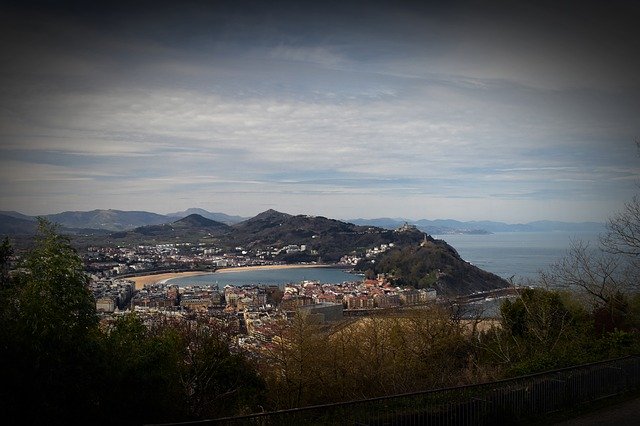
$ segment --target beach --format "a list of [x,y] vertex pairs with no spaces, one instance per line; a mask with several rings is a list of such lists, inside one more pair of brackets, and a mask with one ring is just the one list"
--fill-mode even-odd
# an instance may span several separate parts
[[[127,278],[127,279],[135,282],[135,289],[138,290],[143,289],[145,285],[165,282],[171,279],[211,274],[211,272],[197,271],[189,271],[187,272],[164,273],[149,275]],[[331,267],[334,265],[324,265],[310,264],[308,265],[285,264],[281,265],[266,265],[223,268],[215,271],[216,274],[224,274],[238,272],[260,270],[274,270],[281,269],[308,268]]]
[[165,273],[149,275],[126,278],[126,279],[135,282],[135,289],[139,290],[145,287],[143,286],[161,282],[165,282],[170,279],[182,277],[187,277],[199,275],[209,274],[211,272],[195,271],[190,271],[186,272]]

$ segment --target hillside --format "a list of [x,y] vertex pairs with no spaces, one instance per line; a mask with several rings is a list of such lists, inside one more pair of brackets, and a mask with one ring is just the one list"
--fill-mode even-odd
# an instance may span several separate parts
[[226,224],[208,219],[196,214],[193,214],[168,224],[142,226],[132,230],[113,233],[109,235],[109,242],[121,244],[139,244],[143,243],[148,244],[167,243],[179,241],[182,242],[196,242],[205,240],[209,241],[226,234],[230,231],[230,227]]
[[35,233],[37,226],[37,222],[34,220],[23,219],[23,218],[11,216],[4,214],[0,214],[0,236],[30,235]]
[[364,259],[356,267],[363,271],[370,269],[376,273],[394,273],[396,284],[420,287],[434,287],[443,295],[469,294],[476,291],[507,287],[509,283],[495,275],[485,272],[463,260],[455,249],[442,240],[436,240],[411,226],[393,230],[369,226],[360,226],[324,217],[299,215],[295,216],[270,210],[234,226],[233,232],[226,237],[235,245],[242,245],[248,248],[256,247],[281,246],[287,244],[305,245],[308,251],[317,253],[316,257],[325,262],[335,262],[345,255],[352,254],[363,256],[365,251],[381,245],[393,243],[395,247],[373,259]]
[[229,225],[232,225],[238,223],[247,219],[240,216],[226,215],[228,214],[217,212],[210,212],[204,209],[198,208],[190,208],[183,211],[172,213],[167,214],[166,216],[174,220],[188,216],[193,214],[197,214],[205,218],[209,219]]
[[478,291],[490,290],[509,286],[508,282],[495,275],[480,269],[463,260],[455,249],[442,240],[438,240],[428,237],[422,244],[399,247],[382,254],[373,262],[366,260],[360,262],[357,268],[363,271],[369,270],[374,273],[383,273],[392,274],[395,285],[404,286],[412,286],[418,288],[435,288],[439,294],[449,296],[468,294]]
[[233,226],[233,232],[228,236],[230,243],[250,248],[289,245],[305,245],[309,254],[305,260],[320,260],[324,262],[337,262],[343,255],[363,252],[369,248],[389,243],[402,244],[418,243],[423,235],[417,231],[413,233],[400,233],[376,227],[364,227],[323,217],[302,215],[294,216],[272,210],[260,214],[253,218]]
[[135,228],[140,226],[161,224],[171,221],[166,216],[143,211],[126,211],[114,210],[110,210],[72,211],[48,215],[44,217],[67,228],[79,228],[102,229],[117,231]]

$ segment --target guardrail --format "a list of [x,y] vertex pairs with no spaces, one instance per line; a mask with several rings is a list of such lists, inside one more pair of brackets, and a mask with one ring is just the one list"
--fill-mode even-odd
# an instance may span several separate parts
[[314,425],[337,424],[372,425],[487,425],[513,423],[576,407],[582,404],[640,389],[640,355],[621,358],[481,384],[447,388],[340,403],[323,405],[186,423],[180,424],[217,425]]

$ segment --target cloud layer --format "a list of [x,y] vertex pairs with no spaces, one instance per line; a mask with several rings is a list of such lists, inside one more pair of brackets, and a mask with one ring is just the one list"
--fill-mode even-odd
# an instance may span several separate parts
[[634,143],[640,136],[640,68],[638,31],[631,24],[639,9],[624,2],[604,11],[589,5],[579,12],[554,8],[514,9],[464,2],[451,7],[348,4],[331,9],[294,7],[297,3],[239,9],[228,3],[213,9],[204,3],[188,3],[181,9],[161,5],[148,14],[141,9],[25,8],[17,5],[5,13],[2,51],[9,60],[0,65],[3,84],[0,89],[0,200],[3,210],[13,209],[33,214],[75,209],[110,208],[173,211],[195,206],[249,216],[267,208],[348,218],[386,216],[524,221],[538,219],[603,220],[635,192],[640,167]]

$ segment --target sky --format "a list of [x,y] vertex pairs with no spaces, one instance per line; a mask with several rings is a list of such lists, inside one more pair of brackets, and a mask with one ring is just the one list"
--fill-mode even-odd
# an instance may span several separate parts
[[399,217],[413,219],[499,220],[513,223],[537,220],[604,221],[638,192],[640,154],[640,1],[528,2],[474,1],[422,2],[260,2],[238,1],[228,2],[53,2],[3,2],[0,12],[0,209],[35,215],[71,210],[114,209],[169,213],[193,207],[249,217],[270,208],[285,212],[343,218]]

